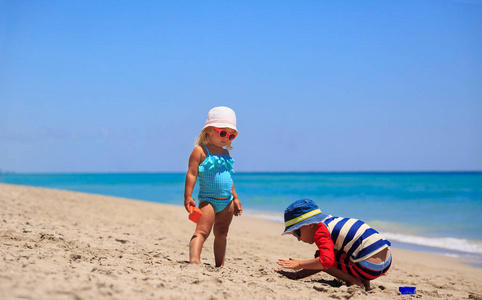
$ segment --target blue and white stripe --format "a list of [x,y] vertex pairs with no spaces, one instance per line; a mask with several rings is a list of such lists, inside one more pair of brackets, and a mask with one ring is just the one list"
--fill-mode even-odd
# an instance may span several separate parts
[[364,222],[356,219],[339,217],[328,216],[323,222],[327,227],[334,243],[334,247],[337,251],[341,250],[347,254],[353,262],[359,262],[388,247],[391,245],[383,236]]

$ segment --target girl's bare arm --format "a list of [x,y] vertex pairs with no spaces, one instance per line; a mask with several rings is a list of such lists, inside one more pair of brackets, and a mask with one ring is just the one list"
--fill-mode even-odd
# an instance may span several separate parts
[[188,170],[186,175],[185,184],[184,201],[184,205],[187,211],[189,211],[189,206],[195,206],[195,202],[192,197],[192,193],[195,185],[198,174],[198,167],[202,160],[202,156],[204,153],[201,147],[197,145],[194,149],[190,156],[188,166]]
[[242,206],[240,201],[235,190],[234,183],[233,184],[232,192],[233,196],[234,212],[235,217],[236,216],[240,216],[242,213]]

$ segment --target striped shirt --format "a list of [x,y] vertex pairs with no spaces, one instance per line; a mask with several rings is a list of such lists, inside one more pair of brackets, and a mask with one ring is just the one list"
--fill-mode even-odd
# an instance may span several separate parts
[[341,251],[347,254],[353,262],[358,262],[368,258],[391,245],[389,241],[384,238],[381,234],[362,221],[352,218],[334,217],[330,215],[323,221],[329,232],[336,251]]

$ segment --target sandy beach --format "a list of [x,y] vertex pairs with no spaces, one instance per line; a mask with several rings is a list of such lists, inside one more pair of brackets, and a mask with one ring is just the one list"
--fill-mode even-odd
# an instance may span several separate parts
[[[482,270],[456,258],[392,248],[394,263],[386,275],[372,282],[372,290],[367,292],[353,286],[349,287],[323,272],[301,280],[291,280],[273,271],[278,258],[311,258],[316,247],[302,243],[291,237],[281,236],[282,226],[265,220],[244,216],[235,218],[230,229],[225,267],[213,268],[212,237],[207,240],[202,254],[203,266],[188,265],[188,243],[196,225],[188,220],[184,207],[87,194],[11,185],[0,184],[0,299],[306,299],[310,298],[327,299],[482,299]],[[416,286],[416,295],[400,295],[398,286]]]

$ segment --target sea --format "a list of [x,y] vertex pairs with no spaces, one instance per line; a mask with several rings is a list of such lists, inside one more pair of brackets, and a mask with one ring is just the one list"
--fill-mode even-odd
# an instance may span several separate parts
[[[442,254],[465,259],[474,266],[482,267],[482,172],[387,172],[325,173],[244,173],[240,172],[232,174],[236,190],[243,207],[244,215],[266,219],[279,224],[281,233],[283,229],[283,213],[285,208],[295,200],[308,198],[314,200],[323,212],[335,216],[350,217],[362,220],[380,232],[391,242],[392,246],[411,250]],[[124,173],[115,174],[0,174],[0,182],[6,183],[114,196],[138,200],[183,206],[184,183],[185,173],[148,173],[144,174]],[[195,199],[198,192],[197,183],[193,194]]]

